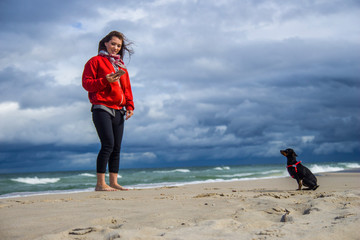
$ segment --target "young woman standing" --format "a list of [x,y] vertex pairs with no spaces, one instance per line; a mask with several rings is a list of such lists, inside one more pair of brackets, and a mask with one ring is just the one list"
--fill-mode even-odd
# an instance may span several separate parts
[[[93,122],[97,131],[101,144],[101,148],[98,154],[97,161],[97,178],[96,191],[105,191],[128,190],[117,183],[119,167],[121,145],[124,127],[124,117],[127,121],[133,114],[134,106],[132,93],[129,76],[128,72],[122,60],[126,52],[130,55],[134,52],[128,47],[131,45],[123,34],[117,31],[112,31],[99,42],[98,55],[91,58],[85,65],[82,78],[82,84],[84,88],[88,93],[89,100],[92,105],[91,111],[92,111]],[[108,186],[105,181],[105,173],[108,164],[110,183]]]

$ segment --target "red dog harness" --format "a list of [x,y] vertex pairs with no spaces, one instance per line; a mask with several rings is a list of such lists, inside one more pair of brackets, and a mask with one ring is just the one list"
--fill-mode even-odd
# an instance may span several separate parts
[[[287,168],[292,167],[296,168],[295,169],[296,174],[298,171],[297,170],[297,166],[300,162],[301,164],[301,161],[298,161],[298,162],[292,165],[288,165]],[[293,178],[294,178],[294,176],[290,176]]]

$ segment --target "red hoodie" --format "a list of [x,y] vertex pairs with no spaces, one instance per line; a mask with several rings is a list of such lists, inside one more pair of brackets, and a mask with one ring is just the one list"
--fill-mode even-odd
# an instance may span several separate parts
[[106,75],[111,73],[115,71],[113,66],[107,58],[102,56],[95,56],[90,59],[85,65],[82,77],[82,85],[87,92],[88,90],[88,96],[91,103],[95,105],[103,105],[118,110],[125,106],[127,110],[134,110],[134,106],[132,92],[131,88],[130,81],[127,69],[121,69],[126,72],[120,78],[121,88],[118,82],[109,83],[107,79],[106,80]]

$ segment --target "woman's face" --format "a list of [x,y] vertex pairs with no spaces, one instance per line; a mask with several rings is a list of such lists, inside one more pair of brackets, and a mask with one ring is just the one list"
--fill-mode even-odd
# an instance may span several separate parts
[[105,43],[106,49],[109,54],[114,55],[118,54],[121,49],[122,45],[122,40],[117,37],[113,36],[110,41],[106,42]]

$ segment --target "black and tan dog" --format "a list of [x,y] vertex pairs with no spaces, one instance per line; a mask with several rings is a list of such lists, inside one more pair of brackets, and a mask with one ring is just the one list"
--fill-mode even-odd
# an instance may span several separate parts
[[302,186],[308,187],[309,188],[303,190],[315,190],[320,186],[318,185],[317,184],[317,180],[313,173],[306,167],[301,164],[301,161],[297,161],[296,159],[297,155],[293,149],[289,148],[285,150],[280,150],[280,153],[286,157],[287,159],[287,169],[291,177],[292,177],[297,180],[298,184],[298,190],[301,190]]

